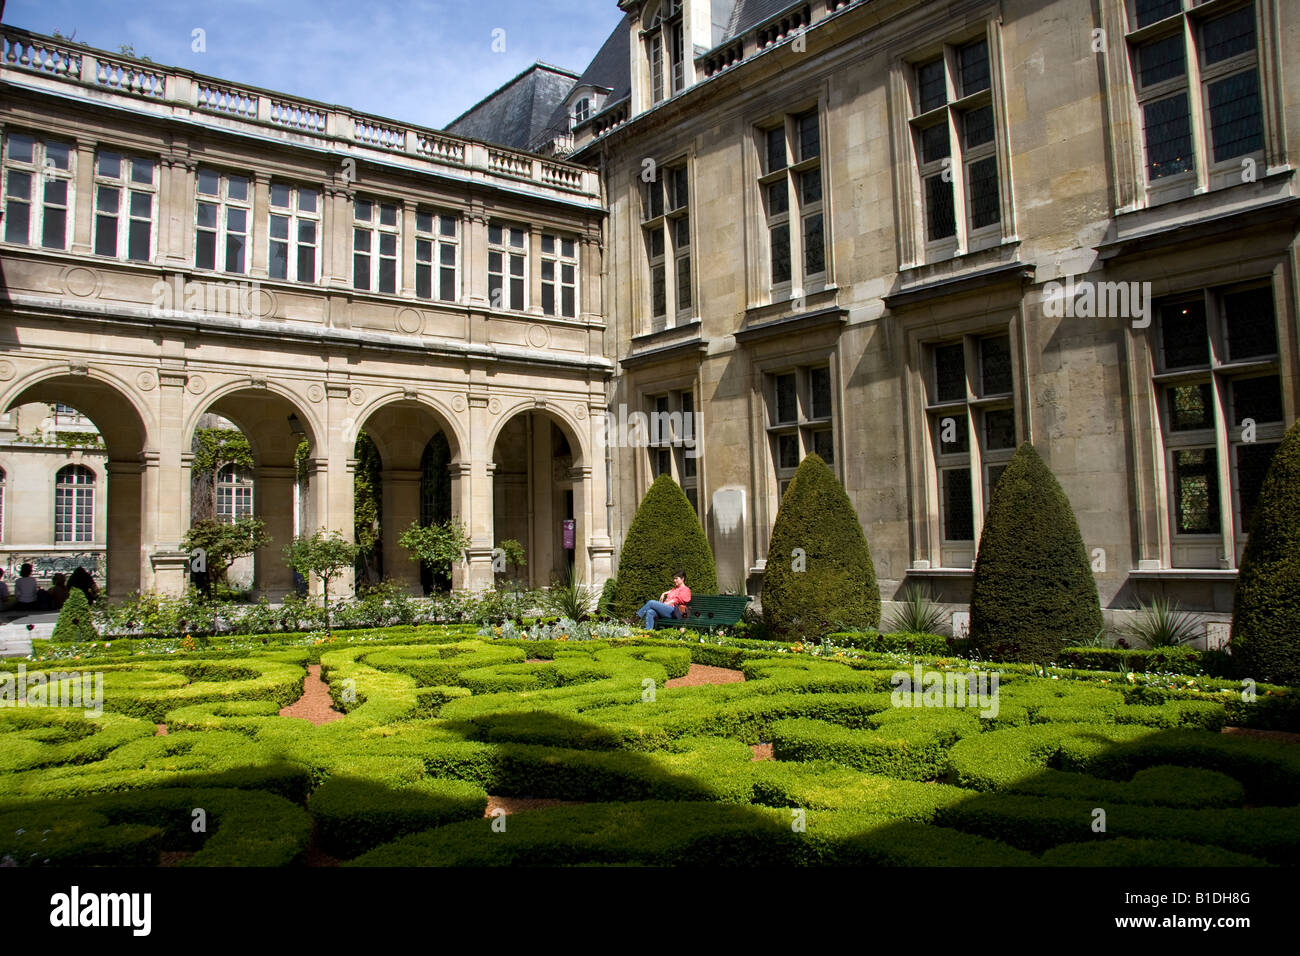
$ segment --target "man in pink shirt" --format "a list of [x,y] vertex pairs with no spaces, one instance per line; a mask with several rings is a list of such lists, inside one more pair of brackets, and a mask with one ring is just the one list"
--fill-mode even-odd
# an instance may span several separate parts
[[644,618],[646,630],[654,630],[656,618],[680,619],[686,616],[686,607],[691,599],[691,592],[685,583],[683,571],[675,571],[673,575],[674,588],[663,593],[658,601],[647,601],[637,613],[638,617]]

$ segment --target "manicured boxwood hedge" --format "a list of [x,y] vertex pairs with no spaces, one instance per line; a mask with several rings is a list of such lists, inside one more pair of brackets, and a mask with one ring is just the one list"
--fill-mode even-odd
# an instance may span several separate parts
[[[860,652],[861,659],[824,658],[749,641],[646,639],[580,642],[487,641],[443,634],[439,640],[323,645],[318,656],[343,719],[317,727],[277,715],[288,692],[298,693],[311,652],[306,648],[107,659],[105,683],[120,695],[99,718],[56,708],[0,708],[0,815],[41,812],[43,847],[26,844],[30,828],[16,822],[7,853],[22,852],[26,863],[152,863],[161,849],[194,852],[186,863],[286,864],[300,856],[314,822],[320,848],[344,858],[446,861],[616,863],[731,862],[867,865],[1029,865],[1075,859],[1239,864],[1233,853],[1272,863],[1292,863],[1300,840],[1300,750],[1295,745],[1217,733],[1225,718],[1293,714],[1295,694],[1261,685],[1254,704],[1243,702],[1234,683],[1199,678],[1148,685],[1099,670],[1043,679],[1028,665],[980,664],[1000,672],[997,716],[979,717],[979,710],[895,707],[892,678],[900,666],[894,652]],[[597,801],[599,805],[511,816],[506,834],[492,834],[481,817],[488,794]],[[667,688],[694,661],[737,667],[744,683]],[[188,814],[198,804],[210,814],[208,834],[190,835]],[[924,669],[966,674],[969,666],[942,655]],[[641,849],[628,844],[652,825],[670,830]],[[1108,835],[1091,833],[1091,810],[1107,809]],[[750,746],[771,741],[778,760],[755,761]],[[806,811],[807,833],[790,830],[793,809]],[[155,716],[163,715],[171,733],[154,736]],[[193,790],[217,794],[196,805]]]

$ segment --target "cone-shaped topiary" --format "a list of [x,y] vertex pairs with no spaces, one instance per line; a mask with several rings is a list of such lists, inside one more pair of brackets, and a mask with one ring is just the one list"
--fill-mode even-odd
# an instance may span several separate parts
[[772,531],[761,592],[764,619],[772,639],[819,638],[829,632],[876,629],[879,625],[881,604],[872,558],[860,521],[843,487],[820,457],[812,453],[803,460],[782,499]]
[[1273,455],[1255,507],[1235,591],[1231,643],[1235,668],[1242,676],[1283,684],[1300,685],[1300,423],[1292,426]]
[[681,489],[668,475],[660,475],[651,485],[634,516],[625,539],[617,571],[616,596],[611,608],[619,618],[630,618],[647,600],[654,599],[673,586],[672,574],[676,569],[685,572],[687,585],[693,593],[717,594],[716,570],[713,555],[699,518]]
[[69,588],[67,597],[60,611],[52,637],[55,642],[93,642],[98,640],[98,635],[92,620],[89,603],[85,594],[80,588]]
[[1094,638],[1103,627],[1098,592],[1079,527],[1069,501],[1057,480],[1029,441],[1022,444],[994,487],[980,542],[972,585],[970,635],[976,649],[999,660],[1048,661],[1064,646],[1076,646]]

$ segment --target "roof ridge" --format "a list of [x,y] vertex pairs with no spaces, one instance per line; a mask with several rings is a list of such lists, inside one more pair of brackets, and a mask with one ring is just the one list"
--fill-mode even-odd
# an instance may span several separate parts
[[444,129],[448,129],[495,98],[520,81],[531,72],[541,69],[567,76],[576,81],[579,77],[570,71],[539,60],[534,62],[512,78],[499,86],[445,125]]

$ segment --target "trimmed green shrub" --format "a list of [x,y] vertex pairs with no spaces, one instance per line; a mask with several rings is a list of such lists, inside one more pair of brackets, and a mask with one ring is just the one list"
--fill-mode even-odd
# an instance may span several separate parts
[[334,855],[348,858],[405,835],[459,821],[484,817],[488,795],[479,787],[465,781],[424,778],[406,786],[392,787],[378,781],[347,776],[329,778],[310,798],[308,808],[317,826],[317,833],[322,849]]
[[1076,647],[1066,648],[1055,655],[1053,661],[1057,666],[1110,671],[1124,669],[1135,671],[1158,671],[1162,673],[1199,674],[1203,652],[1190,647],[1177,646],[1154,649],[1135,649]]
[[980,541],[972,585],[970,635],[981,655],[999,660],[1052,661],[1062,648],[1093,638],[1103,626],[1098,593],[1078,524],[1064,491],[1031,444],[1023,442],[994,488]]
[[1300,422],[1291,427],[1275,452],[1258,497],[1235,589],[1231,647],[1242,674],[1276,683],[1300,686]]
[[825,635],[826,642],[835,646],[848,647],[877,652],[905,652],[920,655],[942,655],[950,653],[947,637],[935,634],[903,632],[885,633],[866,631],[864,632],[838,632]]
[[680,487],[668,475],[660,475],[651,485],[637,510],[626,536],[618,565],[613,613],[620,618],[630,618],[647,600],[654,599],[672,587],[672,574],[676,569],[685,572],[687,586],[694,592],[709,594],[717,592],[716,569],[712,552],[698,516]]
[[597,614],[604,616],[611,616],[615,613],[613,609],[617,595],[617,579],[612,577],[605,581],[597,605]]
[[857,514],[842,486],[820,457],[812,453],[803,459],[781,502],[771,534],[761,596],[765,624],[772,639],[813,638],[834,631],[876,629],[880,623],[881,601],[871,554]]
[[78,588],[70,588],[67,597],[60,611],[51,639],[57,642],[98,642],[98,634],[93,622],[89,603],[84,592]]
[[1223,849],[1176,840],[1159,840],[1118,838],[1098,841],[1063,844],[1045,852],[1041,858],[1043,865],[1073,867],[1205,867],[1230,866],[1268,866],[1264,860]]
[[774,756],[779,760],[828,760],[869,772],[906,780],[930,780],[941,776],[947,768],[949,746],[962,737],[979,733],[979,720],[970,714],[945,709],[922,709],[905,713],[896,710],[886,711],[874,719],[881,726],[873,730],[854,730],[815,720],[800,719],[778,721],[771,729]]

